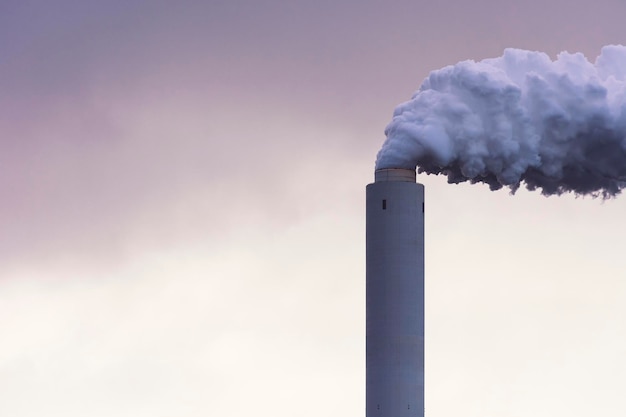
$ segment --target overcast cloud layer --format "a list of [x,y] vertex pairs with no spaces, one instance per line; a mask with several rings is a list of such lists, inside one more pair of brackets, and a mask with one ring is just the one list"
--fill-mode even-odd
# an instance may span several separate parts
[[[467,59],[479,60],[501,55],[506,47],[545,51],[552,59],[563,49],[595,57],[602,46],[621,42],[626,3],[615,1],[506,3],[488,0],[468,4],[454,0],[439,2],[254,2],[66,1],[3,2],[0,6],[0,318],[0,415],[14,417],[73,416],[362,416],[364,412],[364,186],[373,179],[374,161],[395,105],[407,100],[430,71]],[[626,375],[625,287],[621,275],[624,202],[620,198],[605,203],[569,197],[549,199],[522,191],[512,200],[509,195],[423,176],[427,192],[427,411],[430,416],[623,416],[621,383]]]

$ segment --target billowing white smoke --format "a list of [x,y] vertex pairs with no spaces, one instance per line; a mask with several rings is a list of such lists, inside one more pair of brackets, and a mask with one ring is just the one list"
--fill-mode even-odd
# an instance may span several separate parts
[[502,57],[475,62],[465,61],[432,72],[409,101],[398,106],[385,132],[387,138],[377,157],[376,168],[418,168],[420,172],[447,175],[451,184],[466,181],[487,183],[492,190],[507,186],[514,192],[523,182],[528,189],[539,189],[546,195],[570,192],[608,197],[618,194],[626,185],[626,46],[606,46],[593,64],[581,54],[560,53],[554,62],[544,53],[507,48]]

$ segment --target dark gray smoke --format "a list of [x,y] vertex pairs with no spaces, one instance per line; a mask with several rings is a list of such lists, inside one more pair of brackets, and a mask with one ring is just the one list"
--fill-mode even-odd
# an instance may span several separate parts
[[508,187],[514,192],[523,184],[530,190],[540,189],[544,196],[569,192],[606,198],[619,194],[626,185],[626,46],[606,46],[593,64],[581,54],[560,53],[554,62],[544,53],[512,49],[506,49],[502,57],[477,62],[465,61],[432,72],[409,101],[398,106],[385,132],[387,138],[377,157],[376,168],[418,168],[418,172],[447,175],[449,183],[470,182],[488,184],[492,190]]

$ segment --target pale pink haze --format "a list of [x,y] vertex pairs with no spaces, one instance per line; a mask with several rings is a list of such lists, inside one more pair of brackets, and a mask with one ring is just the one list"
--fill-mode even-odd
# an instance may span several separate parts
[[[430,71],[464,60],[498,57],[508,47],[542,51],[554,59],[560,51],[580,52],[593,61],[604,45],[625,43],[623,28],[626,5],[622,0],[501,2],[496,0],[394,1],[101,1],[2,1],[0,13],[0,417],[320,416],[361,417],[365,411],[365,243],[365,185],[373,180],[374,163],[395,106],[409,99]],[[521,190],[516,196],[481,185],[448,185],[443,177],[417,176],[426,186],[426,413],[429,417],[624,416],[623,382],[626,377],[625,197],[603,202],[589,198],[549,197]]]

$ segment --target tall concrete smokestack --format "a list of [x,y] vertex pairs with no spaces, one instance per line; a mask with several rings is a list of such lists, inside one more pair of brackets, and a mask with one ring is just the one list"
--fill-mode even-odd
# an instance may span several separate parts
[[366,417],[424,417],[424,185],[416,183],[416,170],[400,169],[380,169],[375,172],[375,182],[366,186],[366,200]]

